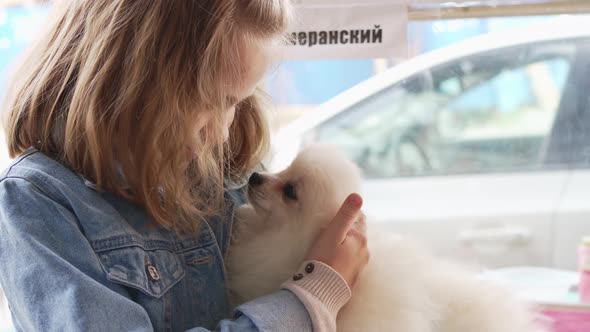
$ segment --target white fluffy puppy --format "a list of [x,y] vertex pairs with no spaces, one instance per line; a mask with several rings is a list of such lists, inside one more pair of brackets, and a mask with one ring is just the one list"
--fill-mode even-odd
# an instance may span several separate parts
[[[338,331],[393,331],[414,332],[423,331],[456,332],[517,332],[542,331],[532,310],[518,300],[510,292],[482,280],[459,265],[437,258],[411,240],[395,235],[371,230],[369,221],[368,240],[371,257],[368,265],[359,276],[352,290],[352,299],[340,312],[337,319]],[[279,174],[253,174],[248,193],[249,205],[239,207],[227,264],[230,290],[235,304],[276,291],[282,282],[290,278],[304,260],[313,241],[334,216],[348,194],[360,191],[361,176],[358,168],[332,147],[313,146],[303,150],[289,168]]]

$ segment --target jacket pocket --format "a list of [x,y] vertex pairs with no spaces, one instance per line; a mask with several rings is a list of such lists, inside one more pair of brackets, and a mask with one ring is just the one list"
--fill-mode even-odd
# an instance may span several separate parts
[[173,252],[164,249],[146,250],[140,246],[129,246],[115,249],[100,251],[96,251],[108,280],[122,284],[130,287],[135,288],[152,297],[159,298],[169,290],[173,286],[186,276],[180,260]]

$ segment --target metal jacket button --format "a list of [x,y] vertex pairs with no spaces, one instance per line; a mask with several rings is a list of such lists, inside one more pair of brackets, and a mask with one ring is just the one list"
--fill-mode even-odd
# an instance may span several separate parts
[[145,266],[146,268],[146,273],[150,279],[152,281],[156,281],[160,280],[160,276],[158,271],[157,268],[148,261],[146,260]]

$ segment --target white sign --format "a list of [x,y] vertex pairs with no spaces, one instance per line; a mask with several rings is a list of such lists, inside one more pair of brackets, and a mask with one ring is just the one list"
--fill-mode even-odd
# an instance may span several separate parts
[[365,3],[348,0],[335,3],[309,2],[295,3],[295,21],[289,32],[290,42],[284,53],[284,59],[322,59],[345,58],[407,58],[408,54],[407,27],[408,22],[407,5],[403,3]]

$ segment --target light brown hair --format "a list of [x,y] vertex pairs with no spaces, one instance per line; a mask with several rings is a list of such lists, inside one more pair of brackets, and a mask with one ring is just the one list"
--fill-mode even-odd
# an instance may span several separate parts
[[[55,3],[53,21],[47,31],[31,50],[19,72],[7,99],[5,126],[9,153],[13,158],[31,146],[58,160],[97,185],[97,189],[111,191],[127,199],[142,205],[158,225],[177,230],[195,230],[203,218],[220,213],[223,202],[223,184],[226,179],[236,180],[261,161],[267,151],[269,136],[267,125],[257,93],[238,105],[228,141],[224,143],[221,134],[222,118],[228,82],[239,80],[243,69],[239,50],[241,45],[280,36],[288,23],[289,4],[283,0],[65,0]],[[187,151],[182,144],[192,139],[199,150],[187,164]],[[195,124],[201,119],[208,119],[209,133],[194,133]]]

